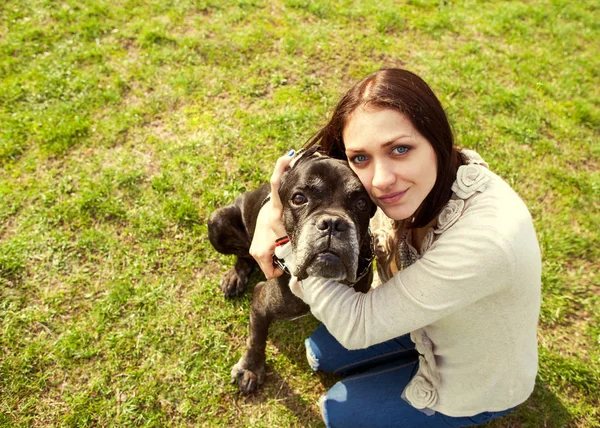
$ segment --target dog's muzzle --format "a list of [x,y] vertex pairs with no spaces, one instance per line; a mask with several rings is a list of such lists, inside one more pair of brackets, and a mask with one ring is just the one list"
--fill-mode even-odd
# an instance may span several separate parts
[[317,276],[351,283],[355,281],[359,258],[359,251],[358,230],[350,219],[340,215],[320,215],[304,223],[297,236],[295,247],[295,258],[296,264],[294,273],[300,280],[310,276]]

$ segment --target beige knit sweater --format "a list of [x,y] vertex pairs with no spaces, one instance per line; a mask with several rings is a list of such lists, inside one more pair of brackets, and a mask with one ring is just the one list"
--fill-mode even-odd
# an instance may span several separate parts
[[[313,313],[342,345],[349,349],[360,349],[409,333],[420,354],[419,370],[399,398],[428,413],[437,411],[450,416],[469,416],[486,411],[501,411],[523,403],[533,391],[538,363],[536,332],[540,306],[541,256],[531,217],[524,203],[507,183],[487,169],[487,165],[475,152],[465,151],[470,163],[459,168],[451,199],[438,218],[438,224],[427,232],[419,254],[411,245],[409,233],[401,233],[394,250],[389,248],[389,229],[380,221],[375,232],[378,249],[378,271],[382,284],[364,295],[331,280],[312,278],[290,284],[293,292],[310,306]],[[400,271],[392,275],[389,254],[393,254]],[[289,252],[282,248],[281,255]]]

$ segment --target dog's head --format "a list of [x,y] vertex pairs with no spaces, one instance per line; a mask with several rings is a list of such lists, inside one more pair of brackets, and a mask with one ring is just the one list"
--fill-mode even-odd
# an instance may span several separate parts
[[316,147],[297,155],[289,168],[282,177],[279,194],[283,204],[283,218],[285,227],[292,244],[295,269],[293,274],[301,280],[310,275],[334,279],[341,282],[352,283],[356,280],[360,250],[368,244],[368,229],[369,221],[376,211],[376,207],[358,178],[345,162],[319,154]]

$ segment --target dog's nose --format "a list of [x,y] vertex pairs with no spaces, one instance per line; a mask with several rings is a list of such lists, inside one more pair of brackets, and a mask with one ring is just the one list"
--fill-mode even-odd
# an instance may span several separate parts
[[338,217],[322,217],[317,223],[317,229],[323,232],[342,232],[347,230],[347,222],[342,219]]

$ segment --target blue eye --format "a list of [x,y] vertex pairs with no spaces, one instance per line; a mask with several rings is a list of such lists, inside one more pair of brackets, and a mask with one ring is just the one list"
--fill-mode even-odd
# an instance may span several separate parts
[[368,159],[368,157],[364,155],[360,154],[362,155],[358,155],[352,158],[351,160],[354,164],[358,164],[366,162]]
[[403,155],[409,152],[410,148],[406,146],[398,146],[393,149],[394,154]]

